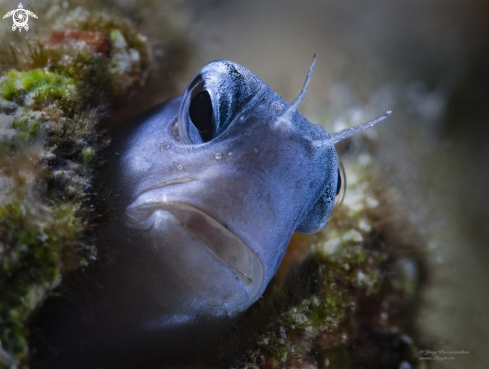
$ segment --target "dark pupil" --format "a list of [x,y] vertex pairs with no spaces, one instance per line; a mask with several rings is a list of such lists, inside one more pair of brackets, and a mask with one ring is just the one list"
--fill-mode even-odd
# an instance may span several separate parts
[[336,196],[337,196],[340,191],[341,187],[341,177],[339,169],[338,170],[337,181]]
[[212,102],[209,93],[205,90],[198,93],[192,100],[189,107],[189,114],[190,118],[195,126],[198,130],[204,142],[209,141],[212,137],[212,119],[213,115],[212,106]]

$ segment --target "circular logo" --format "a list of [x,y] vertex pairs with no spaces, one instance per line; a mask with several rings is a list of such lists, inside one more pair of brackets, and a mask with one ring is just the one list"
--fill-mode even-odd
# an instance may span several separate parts
[[19,28],[23,28],[27,25],[28,19],[28,14],[25,9],[16,9],[13,14],[13,22],[15,26]]
[[19,33],[22,29],[29,30],[28,20],[30,16],[34,18],[38,18],[37,15],[30,11],[23,8],[23,4],[19,3],[18,8],[7,13],[3,18],[12,17],[13,20],[12,31],[19,30]]

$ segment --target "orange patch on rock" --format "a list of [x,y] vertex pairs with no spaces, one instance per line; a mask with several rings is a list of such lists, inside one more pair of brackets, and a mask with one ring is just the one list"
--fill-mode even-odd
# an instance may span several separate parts
[[276,277],[281,285],[285,280],[286,275],[290,269],[294,264],[298,264],[304,259],[308,252],[312,243],[312,236],[308,234],[293,233],[283,259],[276,273]]
[[96,32],[74,31],[66,30],[60,30],[54,32],[51,37],[51,42],[54,44],[69,44],[67,43],[76,44],[83,44],[87,45],[90,50],[94,53],[101,54],[109,58],[112,47],[112,43],[104,36],[100,33]]

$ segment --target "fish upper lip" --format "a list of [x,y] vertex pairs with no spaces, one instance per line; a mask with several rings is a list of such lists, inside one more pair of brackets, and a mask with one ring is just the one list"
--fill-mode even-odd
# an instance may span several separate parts
[[138,203],[137,198],[126,210],[126,227],[142,230],[149,230],[153,225],[158,210],[169,212],[198,240],[215,259],[222,262],[235,272],[245,287],[249,292],[250,298],[253,302],[262,288],[264,278],[264,269],[261,261],[248,245],[239,237],[229,230],[226,225],[218,221],[207,213],[188,203],[176,201],[155,201]]
[[160,188],[171,185],[188,183],[193,181],[198,180],[198,178],[194,176],[183,176],[185,177],[181,177],[168,180],[151,186],[139,192],[135,197],[136,198],[137,198],[141,195],[152,190]]

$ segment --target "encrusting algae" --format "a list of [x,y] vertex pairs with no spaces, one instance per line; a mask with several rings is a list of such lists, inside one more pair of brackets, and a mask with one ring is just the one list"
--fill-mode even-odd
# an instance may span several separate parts
[[[127,18],[109,15],[102,11],[90,11],[77,7],[72,11],[55,3],[36,6],[35,13],[49,17],[56,13],[56,21],[48,28],[36,33],[34,37],[24,39],[4,28],[0,47],[5,51],[0,58],[0,328],[0,368],[27,368],[29,357],[27,324],[32,314],[60,282],[65,272],[85,266],[97,258],[94,231],[97,221],[104,212],[102,190],[97,187],[96,170],[102,159],[97,154],[111,141],[100,125],[107,120],[112,110],[135,95],[145,84],[154,64],[149,42]],[[178,38],[173,34],[167,46],[171,49]]]

